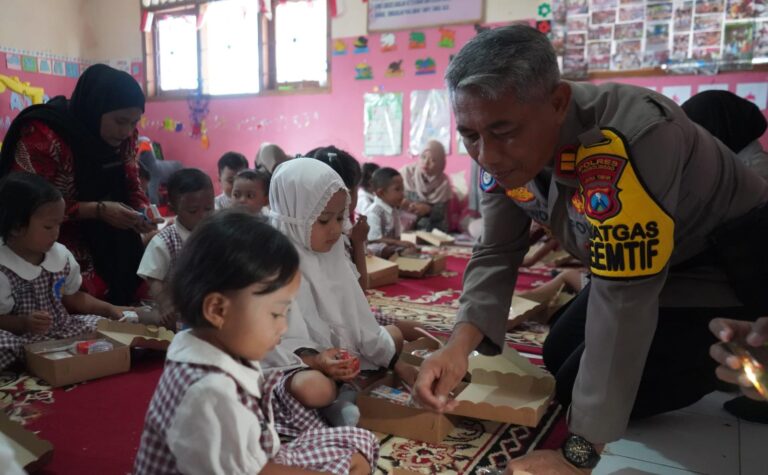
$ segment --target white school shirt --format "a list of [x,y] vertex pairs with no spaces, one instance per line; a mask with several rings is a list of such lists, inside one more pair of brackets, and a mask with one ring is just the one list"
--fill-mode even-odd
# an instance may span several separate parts
[[216,196],[214,201],[215,205],[215,210],[217,211],[230,208],[232,206],[232,202],[231,198],[226,196],[226,194],[222,192],[220,195]]
[[[80,272],[80,267],[73,255],[65,246],[56,242],[45,255],[43,262],[39,265],[34,265],[23,259],[0,240],[0,264],[8,268],[24,280],[31,281],[39,277],[43,269],[53,273],[62,271],[69,261],[70,270],[61,289],[61,295],[71,295],[80,290],[82,279]],[[16,304],[12,294],[12,286],[5,274],[0,273],[0,315],[5,315],[11,312]]]
[[361,188],[360,188],[358,192],[358,201],[356,206],[355,211],[357,215],[365,215],[368,208],[374,203],[375,195]]
[[[262,395],[260,383],[265,380],[259,362],[251,362],[254,368],[249,368],[214,346],[196,337],[189,331],[182,331],[176,335],[168,349],[167,359],[181,363],[196,364],[216,367],[227,374],[210,373],[187,388],[184,396],[178,406],[166,435],[166,440],[181,472],[193,474],[236,473],[258,474],[279,449],[279,437],[272,421],[261,421],[257,414],[242,404],[234,381],[251,396],[261,400]],[[272,454],[267,454],[259,444],[262,426],[272,432],[272,439],[275,443]],[[219,448],[224,448],[228,454],[221,455]]]
[[392,207],[376,196],[371,206],[366,211],[367,222],[369,226],[368,239],[369,243],[383,238],[400,239],[401,234],[400,217],[400,210]]
[[[147,246],[137,271],[137,275],[144,279],[152,278],[161,281],[165,280],[170,270],[172,260],[171,253],[163,237],[158,234],[153,237]],[[192,232],[183,226],[176,220],[173,224],[169,225],[175,227],[183,244]]]

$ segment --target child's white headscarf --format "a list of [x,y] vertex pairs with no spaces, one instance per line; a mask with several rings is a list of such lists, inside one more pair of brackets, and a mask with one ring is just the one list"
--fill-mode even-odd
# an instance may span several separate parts
[[311,250],[311,229],[333,195],[340,190],[346,194],[343,230],[348,230],[351,225],[348,218],[349,196],[342,180],[337,173],[326,164],[312,158],[298,158],[281,164],[273,175],[270,187],[270,215],[273,225],[291,239],[300,255],[301,285],[288,317],[288,328],[279,349],[290,353],[303,346],[321,351],[333,347],[344,348],[360,356],[362,370],[387,366],[395,353],[394,343],[390,335],[376,321],[344,251],[343,238],[339,239],[328,253],[318,253]]

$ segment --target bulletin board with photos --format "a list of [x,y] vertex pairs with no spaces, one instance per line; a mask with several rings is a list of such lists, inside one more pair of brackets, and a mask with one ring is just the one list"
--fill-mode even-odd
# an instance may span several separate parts
[[551,0],[552,11],[550,36],[561,60],[564,75],[578,77],[589,73],[605,71],[634,71],[661,67],[682,72],[709,71],[752,68],[756,64],[768,62],[768,0]]

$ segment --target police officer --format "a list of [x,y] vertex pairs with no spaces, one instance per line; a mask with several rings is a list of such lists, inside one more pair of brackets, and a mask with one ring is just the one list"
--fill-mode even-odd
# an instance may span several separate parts
[[[768,199],[767,185],[734,159],[731,151],[694,123],[673,102],[652,91],[628,85],[573,83],[561,80],[553,48],[546,37],[534,29],[519,25],[483,32],[470,41],[451,62],[446,77],[458,129],[470,155],[481,167],[483,234],[466,269],[457,322],[448,344],[423,363],[415,388],[422,403],[440,412],[457,404],[447,396],[465,373],[469,353],[475,349],[487,354],[498,354],[504,344],[505,326],[518,269],[528,248],[528,231],[532,219],[549,228],[565,249],[591,267],[592,281],[559,316],[544,346],[544,362],[556,378],[556,398],[567,407],[570,435],[560,451],[537,451],[510,464],[509,468],[539,473],[588,473],[598,463],[603,445],[621,437],[631,416],[647,416],[687,406],[715,388],[714,364],[707,352],[714,339],[706,327],[712,318],[723,315],[756,317],[735,292],[726,271],[712,259],[710,237],[724,224],[761,208]],[[730,233],[731,240],[743,239]]]

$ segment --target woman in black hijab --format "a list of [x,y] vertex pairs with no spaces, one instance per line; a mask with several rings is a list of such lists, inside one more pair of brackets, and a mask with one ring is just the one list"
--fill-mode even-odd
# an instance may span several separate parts
[[136,156],[138,136],[136,126],[144,110],[145,98],[139,84],[128,74],[98,63],[88,68],[79,79],[70,100],[60,95],[46,104],[31,106],[17,116],[6,134],[0,158],[0,177],[17,170],[35,173],[44,177],[61,191],[66,201],[67,221],[62,225],[59,240],[75,255],[81,268],[84,290],[117,305],[127,305],[134,302],[140,281],[136,273],[143,251],[140,233],[151,231],[155,226],[141,213],[149,204],[140,186]]
[[768,155],[763,149],[759,141],[760,137],[765,133],[768,123],[760,110],[755,104],[728,91],[716,90],[700,92],[681,105],[689,118],[707,130],[735,153],[737,158],[764,179],[768,179]]

